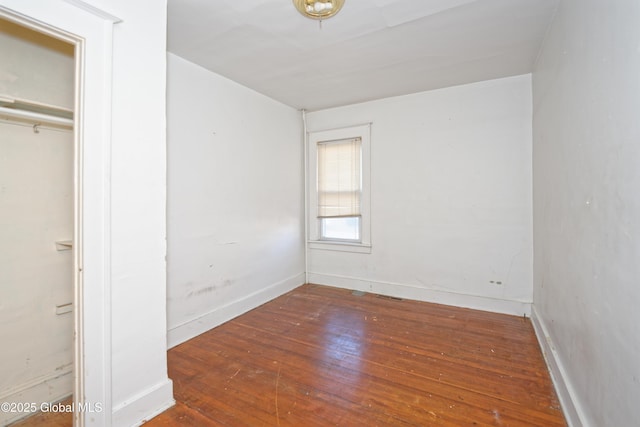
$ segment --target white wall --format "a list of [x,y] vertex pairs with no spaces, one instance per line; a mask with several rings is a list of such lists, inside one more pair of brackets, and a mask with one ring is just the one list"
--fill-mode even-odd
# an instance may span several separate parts
[[517,314],[529,313],[532,298],[531,175],[531,95],[530,76],[526,75],[415,94],[315,112],[308,114],[308,129],[314,131],[372,122],[371,198],[372,202],[372,254],[339,252],[309,249],[309,281],[411,298]]
[[533,73],[534,123],[534,308],[542,343],[551,343],[546,349],[565,408],[574,425],[609,426],[637,426],[640,391],[640,272],[638,261],[640,257],[640,119],[640,56],[638,48],[640,37],[640,3],[626,0],[598,1],[562,1]]
[[304,283],[302,134],[300,114],[295,110],[169,53],[168,62],[168,316],[169,342],[171,346],[182,342]]
[[110,167],[111,216],[110,220],[111,302],[111,379],[113,414],[113,425],[131,425],[145,419],[172,404],[172,385],[167,376],[166,351],[166,59],[166,1],[146,0],[132,2],[127,0],[89,0],[91,4],[121,19],[114,27],[113,44],[112,113]]
[[105,6],[124,21],[114,27],[112,147],[111,155],[112,251],[112,388],[115,424],[122,419],[128,421],[131,404],[161,390],[162,398],[140,405],[138,416],[160,409],[152,407],[164,400],[166,405],[171,397],[171,384],[167,377],[166,352],[166,84],[166,1],[151,0],[131,2],[127,0],[104,0]]

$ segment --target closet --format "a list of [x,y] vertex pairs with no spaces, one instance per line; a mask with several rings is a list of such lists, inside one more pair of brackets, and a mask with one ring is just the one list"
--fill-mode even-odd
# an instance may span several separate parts
[[[73,109],[74,97],[74,46],[0,19],[0,402],[35,403],[38,411],[43,403],[59,401],[71,395],[73,387],[73,366],[74,290],[73,284],[74,164]],[[25,411],[0,412],[0,426],[29,415],[32,407]]]

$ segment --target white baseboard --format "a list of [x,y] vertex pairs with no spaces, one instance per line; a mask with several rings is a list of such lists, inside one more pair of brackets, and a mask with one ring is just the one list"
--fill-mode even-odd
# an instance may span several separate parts
[[532,310],[531,320],[546,362],[567,422],[570,427],[587,427],[585,412],[581,409],[578,403],[577,396],[570,382],[565,369],[543,319],[539,316],[534,306]]
[[113,407],[112,426],[139,426],[174,405],[175,401],[173,397],[173,383],[169,378],[160,383]]
[[259,291],[245,296],[237,300],[206,313],[193,320],[169,329],[167,335],[168,347],[171,348],[199,335],[213,328],[269,301],[305,283],[305,274],[303,273],[273,284]]
[[[18,404],[31,403],[35,403],[38,410],[41,404],[57,402],[71,395],[73,391],[73,379],[72,370],[73,366],[70,364],[63,369],[20,385],[4,392],[0,397],[0,402],[14,403]],[[0,411],[0,425],[3,426],[29,416],[32,415],[32,412],[19,412],[21,413]]]
[[409,285],[367,280],[336,275],[313,273],[308,273],[308,282],[318,284],[362,291],[402,298],[480,310],[522,316],[531,316],[531,302],[500,299],[436,290],[421,288]]

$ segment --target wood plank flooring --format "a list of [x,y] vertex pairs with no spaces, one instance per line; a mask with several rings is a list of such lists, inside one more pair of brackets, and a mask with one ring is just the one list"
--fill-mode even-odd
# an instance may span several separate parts
[[[168,351],[169,376],[174,380],[175,406],[146,423],[145,427],[170,426],[226,427],[291,426],[540,426],[549,427],[566,425],[529,319],[366,294],[358,297],[350,291],[315,285],[305,285]],[[41,414],[15,426],[71,426],[70,414]]]
[[[73,424],[73,413],[69,412],[40,412],[23,420],[10,424],[10,427],[35,427],[39,426],[52,427],[71,427]],[[59,402],[63,405],[72,405],[72,397]]]
[[315,285],[305,285],[168,351],[169,376],[173,379],[176,406],[148,422],[145,427],[182,425],[193,426],[541,426],[547,427],[566,425],[529,319],[412,301],[394,299],[368,294],[356,296],[351,291]]

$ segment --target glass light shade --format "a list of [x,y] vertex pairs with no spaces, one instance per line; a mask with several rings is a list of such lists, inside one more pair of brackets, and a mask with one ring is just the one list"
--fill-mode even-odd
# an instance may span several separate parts
[[301,14],[309,18],[319,20],[330,18],[339,12],[343,5],[345,0],[293,0],[294,5]]

